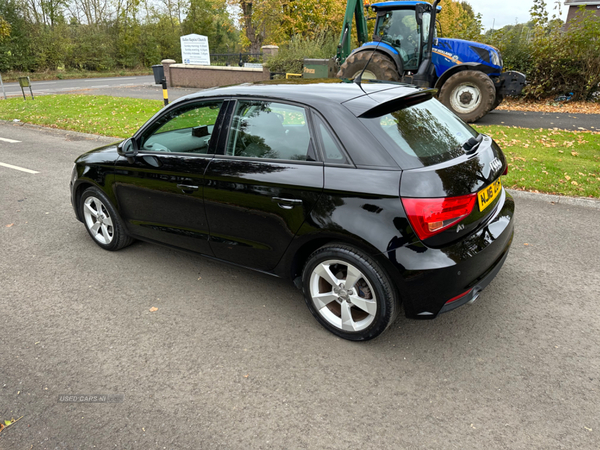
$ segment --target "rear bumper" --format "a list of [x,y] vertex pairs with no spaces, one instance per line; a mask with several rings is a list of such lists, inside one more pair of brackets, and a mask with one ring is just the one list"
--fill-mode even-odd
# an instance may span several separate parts
[[[508,254],[514,233],[514,200],[504,189],[496,211],[484,226],[466,239],[446,247],[437,249],[424,247],[412,252],[410,246],[396,250],[392,258],[388,253],[388,261],[393,265],[393,276],[407,317],[417,319],[433,319],[440,313],[449,311],[476,299],[480,292],[488,285],[499,272]],[[449,303],[449,299],[457,299]]]
[[448,312],[468,303],[473,303],[479,296],[482,290],[489,285],[499,272],[505,261],[508,255],[508,249],[490,269],[488,272],[478,279],[475,285],[467,294],[455,301],[446,303],[439,312],[438,314]]

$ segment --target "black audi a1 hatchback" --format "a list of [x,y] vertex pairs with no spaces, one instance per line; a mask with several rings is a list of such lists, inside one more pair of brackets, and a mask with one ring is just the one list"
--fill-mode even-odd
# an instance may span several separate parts
[[433,92],[405,85],[376,83],[329,83],[309,85],[245,85],[208,90],[180,99],[157,113],[130,139],[86,153],[76,160],[71,179],[71,198],[77,219],[83,222],[95,243],[106,250],[119,250],[136,239],[163,244],[292,280],[302,289],[309,310],[328,331],[348,340],[367,340],[377,336],[393,323],[401,307],[408,318],[429,319],[476,299],[502,267],[512,241],[514,202],[501,185],[501,176],[507,172],[507,163],[501,149],[490,137],[479,134],[433,98]]

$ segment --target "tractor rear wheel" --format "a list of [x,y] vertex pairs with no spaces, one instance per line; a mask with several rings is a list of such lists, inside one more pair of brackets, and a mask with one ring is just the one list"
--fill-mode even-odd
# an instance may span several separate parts
[[[400,81],[401,77],[395,63],[388,57],[382,53],[378,52],[374,54],[370,51],[362,51],[349,55],[336,75],[340,78],[354,79],[364,70],[362,79],[374,79],[390,81]],[[368,62],[368,67],[365,68]]]
[[504,100],[504,96],[501,94],[496,93],[496,98],[492,107],[490,111],[492,111],[496,109],[503,101]]
[[455,74],[448,78],[441,88],[439,96],[440,101],[463,120],[468,123],[476,122],[491,110],[496,99],[496,90],[493,81],[483,72],[472,70],[465,70]]

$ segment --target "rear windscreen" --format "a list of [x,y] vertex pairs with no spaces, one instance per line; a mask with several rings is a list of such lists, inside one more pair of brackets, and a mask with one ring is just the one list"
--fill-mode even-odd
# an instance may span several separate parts
[[388,150],[390,154],[403,169],[410,169],[434,165],[448,161],[464,154],[463,145],[469,138],[478,136],[477,132],[457,117],[437,100],[431,99],[413,106],[388,113],[376,118],[360,118],[379,142]]

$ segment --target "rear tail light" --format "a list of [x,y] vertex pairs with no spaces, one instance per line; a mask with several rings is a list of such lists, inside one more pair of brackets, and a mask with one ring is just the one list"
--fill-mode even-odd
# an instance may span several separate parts
[[507,164],[505,169],[504,170],[502,174],[503,176],[508,174],[508,164]]
[[476,202],[476,192],[465,196],[442,198],[406,198],[402,199],[403,204],[410,222],[413,228],[421,240],[426,239],[454,225],[465,218],[471,213]]

